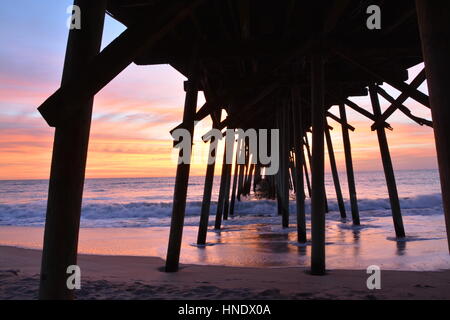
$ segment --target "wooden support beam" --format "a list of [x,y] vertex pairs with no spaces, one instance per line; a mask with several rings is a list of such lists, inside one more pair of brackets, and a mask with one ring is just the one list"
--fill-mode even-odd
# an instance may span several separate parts
[[233,216],[234,214],[235,203],[237,187],[237,179],[239,172],[238,173],[239,168],[238,161],[238,153],[240,148],[239,143],[237,143],[236,150],[236,158],[234,168],[233,182],[231,194],[230,207],[230,213],[229,211],[230,216]]
[[[216,160],[216,150],[213,148],[215,140],[211,140],[210,143],[209,155],[213,158],[212,162],[207,164],[207,168],[205,178],[203,197],[200,219],[197,240],[197,245],[206,245],[207,232],[210,212],[210,207],[211,199],[214,177],[215,166]],[[214,135],[211,139],[215,139]]]
[[[307,152],[309,163],[310,170],[311,172],[311,177],[312,175],[312,155],[311,150],[308,139],[308,137],[305,133],[305,144]],[[324,184],[324,188],[325,206],[325,212],[328,213],[329,211],[327,198],[326,193],[325,186]],[[312,193],[311,194],[312,196]]]
[[[303,163],[304,168],[305,176],[307,187],[309,197],[311,198],[312,193],[311,189],[311,185],[308,170],[308,169],[305,159]],[[303,149],[304,145],[302,145],[302,151],[304,155],[304,151]],[[304,160],[304,157],[303,158]]]
[[38,109],[41,114],[50,126],[55,127],[64,125],[70,122],[69,119],[76,114],[81,112],[81,107],[129,65],[140,53],[153,46],[176,26],[186,19],[197,6],[201,4],[204,0],[197,0],[190,2],[176,3],[167,11],[159,15],[154,19],[147,19],[127,29],[98,54],[89,61],[88,67],[79,72],[70,75],[61,87],[44,102]]
[[227,165],[226,167],[227,151],[227,146],[225,143],[224,148],[224,152],[222,166],[221,177],[219,193],[217,204],[217,207],[215,221],[215,229],[220,231],[222,222],[224,205],[225,193],[226,185]]
[[[259,38],[243,39],[236,37],[233,39],[226,39],[218,38],[214,39],[210,38],[206,41],[199,44],[199,59],[204,60],[218,60],[249,59],[260,58],[267,59],[275,57],[274,61],[276,60],[280,61],[286,52],[290,52],[299,45],[288,38],[272,39],[269,41],[263,37]],[[186,59],[186,52],[185,48],[191,44],[190,40],[174,37],[171,42],[158,43],[158,45],[149,49],[133,61],[138,65],[170,64],[175,66],[177,61],[182,61]],[[420,49],[413,45],[404,43],[395,47],[390,43],[382,43],[378,42],[361,44],[356,42],[347,42],[344,47],[351,52],[353,56],[363,59],[373,56],[381,56],[387,59],[403,56],[421,58]],[[326,40],[330,47],[343,48],[342,39],[331,36]],[[330,74],[330,79],[327,73],[327,83],[331,82],[336,79],[334,74]],[[223,13],[218,16],[223,17]]]
[[[353,225],[360,225],[360,221],[358,205],[357,200],[356,189],[354,176],[352,156],[351,151],[351,146],[350,142],[349,133],[346,127],[342,127],[343,140],[345,155],[346,168],[348,184],[352,215]],[[347,118],[346,114],[345,105],[341,104],[339,107],[341,119],[345,122],[347,122]]]
[[261,175],[261,165],[259,164],[258,163],[255,167],[255,172],[253,182],[253,192],[256,192],[256,188],[259,184],[260,183],[262,178]]
[[295,163],[294,154],[292,153],[290,153],[289,158],[289,188],[294,191],[295,194],[296,192],[296,185],[294,169],[295,169]]
[[240,164],[238,165],[239,167],[238,183],[237,190],[237,197],[238,201],[241,201],[240,197],[242,193],[243,184],[244,180],[245,168],[245,164]]
[[[395,230],[397,238],[404,238],[405,234],[399,199],[392,162],[388,145],[386,134],[383,128],[378,128],[377,133],[384,171],[388,190]],[[371,85],[369,89],[374,114],[377,118],[381,116],[381,109],[376,87],[377,86]]]
[[305,196],[304,189],[303,168],[304,158],[301,139],[303,132],[303,123],[299,88],[292,88],[293,101],[292,114],[294,141],[294,153],[295,157],[294,178],[296,189],[296,205],[297,239],[298,243],[306,243],[307,241],[306,221],[305,212]]
[[[215,100],[213,101],[205,102],[205,103],[196,113],[195,117],[195,121],[200,121],[207,117],[207,116],[212,115],[215,111],[219,110],[222,105],[219,101]],[[171,135],[175,130],[180,129],[185,127],[185,123],[181,123],[176,127],[170,130]]]
[[[78,103],[76,107],[81,110],[68,125],[55,129],[45,226],[40,278],[39,299],[73,299],[73,290],[69,290],[66,283],[67,279],[67,268],[71,265],[77,265],[78,238],[83,189],[92,112],[93,98]],[[73,77],[87,68],[88,63],[100,50],[107,1],[103,0],[94,1],[86,0],[77,0],[73,3],[81,8],[83,15],[83,26],[81,30],[74,29],[70,31],[67,45],[62,82],[63,86]]]
[[[190,168],[190,160],[189,163],[183,163],[178,164],[176,174],[170,230],[168,247],[165,271],[168,272],[174,272],[178,271],[184,221],[188,183]],[[191,64],[192,76],[189,80],[188,90],[186,92],[185,103],[184,108],[183,121],[186,125],[185,129],[189,131],[192,145],[192,138],[194,134],[194,121],[197,105],[198,92],[197,85],[198,84],[197,73],[198,72],[194,54]]]
[[440,176],[445,217],[449,247],[450,251],[450,138],[450,97],[449,93],[450,73],[450,41],[450,5],[449,1],[442,2],[421,0],[416,0],[416,6],[423,53],[427,75],[435,137]]
[[251,163],[249,169],[249,173],[248,173],[245,185],[245,195],[247,196],[250,194],[251,190],[252,179],[254,172],[255,168],[255,164],[253,163]]
[[289,150],[288,146],[289,142],[288,136],[289,130],[288,118],[289,116],[286,104],[284,102],[280,109],[278,109],[277,120],[277,124],[280,134],[279,160],[280,164],[277,176],[277,203],[278,213],[282,218],[282,228],[289,228],[289,183],[288,179],[289,171]]
[[394,88],[401,92],[406,94],[411,98],[424,105],[429,107],[429,100],[428,96],[423,93],[415,88],[405,83],[398,81],[390,79],[382,75],[366,66],[362,63],[349,55],[349,54],[342,51],[335,50],[336,53],[343,58],[359,69],[367,74],[372,76],[381,82],[385,82]]
[[[344,101],[345,105],[349,106],[352,109],[365,116],[371,120],[374,121],[376,121],[376,119],[374,115],[368,111],[362,108],[352,101],[348,99],[345,99]],[[389,130],[393,130],[390,124],[386,122],[383,123],[383,124],[385,128],[386,128]]]
[[263,88],[257,95],[253,96],[250,101],[246,101],[244,105],[240,107],[240,112],[234,116],[232,115],[228,115],[227,118],[222,121],[219,126],[219,129],[222,129],[226,127],[237,127],[239,122],[242,120],[241,115],[247,113],[251,113],[251,109],[259,102],[270,94],[278,87],[278,83],[271,83],[271,84]]
[[238,201],[241,201],[241,195],[243,195],[245,182],[247,165],[248,161],[248,144],[249,140],[247,137],[243,139],[241,139],[241,148],[240,152],[242,152],[244,157],[244,163],[240,164],[239,172],[238,183],[237,195]]
[[347,127],[347,129],[353,132],[355,131],[355,128],[349,124],[348,123],[344,123],[341,119],[330,112],[328,112],[327,111],[326,116],[329,117],[335,121],[346,127]]
[[415,122],[422,126],[425,125],[432,127],[432,122],[426,119],[419,117],[415,116],[411,113],[410,109],[405,106],[404,105],[399,103],[383,89],[381,87],[377,86],[375,88],[377,92],[381,96],[393,105],[408,117]]
[[230,199],[230,190],[231,178],[232,164],[231,164],[226,163],[226,175],[225,188],[224,199],[223,218],[224,220],[228,220],[229,211]]
[[333,180],[336,192],[336,195],[341,218],[345,219],[346,218],[346,214],[344,202],[342,194],[336,162],[330,131],[327,127],[325,130],[325,134],[328,151]]
[[324,82],[324,72],[323,57],[319,54],[315,54],[311,60],[311,99],[312,121],[312,134],[313,144],[311,169],[312,173],[312,188],[311,211],[311,237],[312,241],[311,258],[311,274],[316,275],[325,275],[325,214],[326,210],[325,206],[326,200],[325,196],[324,175],[324,133],[325,127]]
[[241,189],[241,195],[246,196],[246,184],[249,171],[250,163],[249,143],[249,139],[245,138],[247,139],[247,142],[245,150],[245,163],[244,168],[243,179]]
[[[274,59],[273,62],[266,65],[257,72],[243,79],[236,81],[235,85],[236,89],[229,92],[223,97],[222,101],[227,102],[238,97],[245,96],[246,90],[250,87],[254,87],[263,82],[268,78],[270,79],[273,76],[272,73],[283,65],[299,55],[304,54],[316,44],[316,39],[311,39],[304,42],[299,46],[297,46],[283,53]],[[278,83],[271,81],[268,85],[264,85],[260,92],[252,97],[252,100],[247,102],[243,109],[247,110],[254,106],[258,102],[274,91],[279,85]],[[196,116],[197,120],[199,121],[214,111],[218,104],[213,102],[211,105],[206,105],[201,109],[203,113]],[[234,119],[227,117],[221,124],[220,129],[227,127],[234,127],[233,124]],[[183,128],[185,124],[181,124],[172,130],[179,128]]]
[[[409,97],[406,93],[401,93],[401,95],[393,102],[391,102],[391,106],[389,106],[379,119],[375,121],[375,122],[371,127],[372,131],[376,131],[377,127],[381,125],[381,123],[386,121]],[[425,69],[423,69],[413,80],[410,85],[411,87],[416,89],[426,80],[426,76]]]

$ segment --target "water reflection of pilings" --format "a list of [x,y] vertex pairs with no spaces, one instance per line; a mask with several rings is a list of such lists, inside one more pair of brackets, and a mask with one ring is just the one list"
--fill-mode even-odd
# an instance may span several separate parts
[[358,257],[360,253],[360,248],[359,244],[361,235],[361,231],[359,229],[355,229],[352,231],[353,237],[353,244],[354,242],[353,251],[353,255],[356,257]]
[[397,251],[396,249],[396,254],[399,256],[404,256],[406,254],[406,250],[407,242],[402,239],[397,239],[396,243]]

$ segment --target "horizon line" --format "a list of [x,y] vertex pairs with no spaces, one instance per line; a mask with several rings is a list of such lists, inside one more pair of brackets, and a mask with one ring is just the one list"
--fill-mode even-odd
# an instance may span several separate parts
[[[143,176],[141,177],[91,177],[85,178],[85,180],[118,179],[139,179],[162,178],[175,178],[175,176]],[[32,178],[10,179],[1,179],[0,177],[0,182],[11,181],[36,181],[49,180],[49,178]],[[398,169],[393,172],[414,171],[428,171],[433,170],[438,171],[438,168],[422,168],[418,169]],[[380,169],[378,170],[355,170],[355,173],[365,173],[384,172]],[[192,175],[189,177],[204,177],[204,175]],[[338,174],[346,174],[346,170],[341,170]],[[331,174],[331,171],[328,170],[324,173]],[[221,177],[221,175],[216,175],[215,173],[214,177]]]

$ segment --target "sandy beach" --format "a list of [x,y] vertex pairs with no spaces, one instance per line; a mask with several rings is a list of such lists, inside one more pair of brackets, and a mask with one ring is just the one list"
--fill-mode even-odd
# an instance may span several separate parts
[[[297,267],[259,268],[183,265],[180,272],[168,274],[160,271],[165,262],[161,258],[152,257],[80,255],[78,263],[82,271],[81,289],[76,293],[77,299],[191,299],[195,300],[214,299],[339,299],[450,299],[450,270],[437,272],[381,271],[382,290],[368,290],[366,285],[367,275],[364,270],[330,270],[326,276],[316,277],[307,274],[306,269]],[[0,250],[0,299],[36,299],[39,280],[39,271],[41,251],[2,246]]]

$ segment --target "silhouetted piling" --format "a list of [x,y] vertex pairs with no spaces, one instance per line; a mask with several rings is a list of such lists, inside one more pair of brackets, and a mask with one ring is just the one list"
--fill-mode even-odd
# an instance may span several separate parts
[[[169,240],[165,270],[168,272],[174,272],[178,271],[182,237],[184,222],[186,202],[188,184],[190,167],[190,163],[178,163],[176,175],[173,202]],[[197,103],[198,92],[197,67],[192,65],[193,74],[186,84],[186,92],[183,121],[186,127],[184,128],[190,133],[191,139],[191,146],[194,129],[194,125]]]
[[327,127],[325,130],[325,134],[328,151],[333,180],[335,188],[337,199],[339,209],[341,217],[342,218],[346,218],[346,214],[344,202],[342,194],[336,162],[330,131],[330,130],[327,125]]
[[207,168],[205,178],[203,197],[202,204],[197,241],[197,245],[205,245],[206,243],[208,224],[209,220],[211,199],[214,177],[215,166],[216,160],[216,151],[214,147],[215,140],[214,142],[215,137],[213,135],[211,138],[209,154],[212,159],[211,163],[207,163]]
[[[55,130],[45,226],[40,279],[39,299],[72,299],[74,291],[68,289],[66,282],[68,277],[67,268],[72,265],[77,265],[78,238],[83,190],[93,102],[92,98],[87,101],[78,105],[78,112],[70,120],[59,126]],[[77,0],[73,4],[79,6],[83,14],[83,26],[81,30],[74,29],[70,31],[67,46],[62,81],[62,85],[66,84],[68,80],[86,70],[88,63],[99,53],[101,42],[107,0],[90,1],[86,0]]]
[[311,237],[312,241],[311,258],[311,273],[314,275],[321,275],[325,274],[325,208],[324,167],[324,135],[325,125],[324,86],[323,57],[317,54],[312,57],[311,62],[311,99],[312,121],[313,140],[312,161],[312,188],[311,211]]
[[236,157],[234,168],[233,183],[232,187],[230,205],[230,209],[229,211],[231,216],[235,215],[234,214],[235,204],[237,184],[237,180],[239,172],[238,157],[239,148],[239,144],[237,143],[236,142],[237,146]]
[[[405,237],[405,233],[397,189],[394,172],[389,149],[386,135],[384,127],[380,126],[376,128],[380,149],[384,171],[387,185],[395,231],[398,238],[402,238]],[[379,118],[381,115],[381,109],[378,96],[377,91],[375,86],[370,86],[369,90],[375,118]]]
[[[232,180],[232,165],[226,163],[226,154],[233,151],[225,150],[216,215],[215,228],[221,229],[222,220],[234,214],[236,197],[247,196],[261,186],[263,196],[276,200],[283,227],[289,227],[289,197],[291,188],[296,194],[297,237],[299,242],[306,242],[305,199],[304,178],[311,201],[311,273],[317,275],[325,274],[325,213],[328,209],[324,178],[324,149],[326,140],[335,190],[341,217],[346,215],[331,135],[326,120],[326,115],[341,124],[353,225],[359,225],[360,221],[349,131],[354,129],[347,121],[345,104],[371,121],[373,130],[377,132],[397,238],[405,236],[394,172],[384,128],[392,129],[387,119],[398,109],[415,122],[434,128],[449,246],[450,251],[450,104],[448,85],[450,78],[450,4],[423,0],[395,2],[383,1],[383,21],[388,26],[379,32],[366,29],[367,12],[361,6],[348,11],[348,0],[328,7],[315,2],[276,8],[259,3],[252,6],[252,15],[236,0],[227,2],[196,0],[186,4],[182,2],[130,5],[135,1],[76,0],[75,4],[82,8],[82,29],[70,31],[62,84],[38,109],[49,125],[56,127],[53,150],[42,261],[39,297],[43,299],[69,299],[73,296],[66,286],[66,268],[76,262],[82,196],[91,118],[93,97],[131,63],[146,65],[170,64],[187,78],[183,120],[176,128],[185,128],[193,136],[194,123],[211,116],[217,129],[279,128],[280,132],[279,151],[280,168],[276,175],[262,177],[261,169],[268,164],[250,154],[248,137],[238,141],[238,145],[243,144],[244,164],[236,161]],[[178,271],[190,167],[188,162],[177,165],[166,267],[167,272]],[[197,244],[205,244],[207,232],[215,163],[207,166]],[[127,29],[99,53],[105,10],[126,25]],[[409,97],[432,110],[433,122],[416,116],[403,104]],[[369,86],[374,114],[349,99],[354,96],[366,96]],[[424,60],[426,68],[411,82],[406,82],[408,69]],[[396,98],[392,97],[379,86],[385,82],[402,93]],[[392,105],[382,114],[377,94],[384,97]],[[205,92],[206,103],[196,111],[198,90]],[[426,77],[428,82],[430,97],[418,89]],[[339,105],[340,119],[327,111],[334,105]],[[227,117],[222,121],[216,114],[226,109]],[[307,140],[312,127],[312,154]],[[410,18],[415,8],[419,21]],[[210,10],[219,16],[211,20]],[[252,21],[254,16],[260,17],[263,22]],[[269,153],[277,148],[269,144]],[[195,55],[185,48],[194,48]]]
[[422,48],[426,69],[430,99],[439,168],[444,209],[446,220],[447,235],[450,251],[450,138],[450,96],[448,88],[450,81],[450,42],[447,40],[450,39],[450,2],[446,1],[440,2],[436,1],[416,0],[416,5],[418,16],[418,21],[422,43]]
[[292,116],[293,122],[294,144],[294,154],[295,158],[294,177],[296,188],[296,207],[297,229],[297,241],[300,243],[307,243],[305,210],[305,200],[304,187],[303,170],[304,154],[303,156],[302,143],[303,123],[301,106],[299,97],[300,93],[299,88],[294,88],[292,92],[293,98]]
[[227,148],[226,143],[224,147],[223,164],[222,162],[221,179],[219,193],[217,204],[217,207],[215,221],[215,229],[217,230],[221,229],[221,227],[223,215],[224,204],[226,191],[227,169],[226,163],[227,153]]
[[[357,201],[356,188],[354,176],[352,155],[351,151],[351,147],[348,128],[344,125],[342,125],[342,130],[345,158],[347,177],[349,192],[351,208],[353,224],[356,225],[360,225],[360,221],[358,205]],[[339,106],[340,113],[340,117],[343,123],[347,123],[347,118],[346,113],[345,106],[342,102]]]

